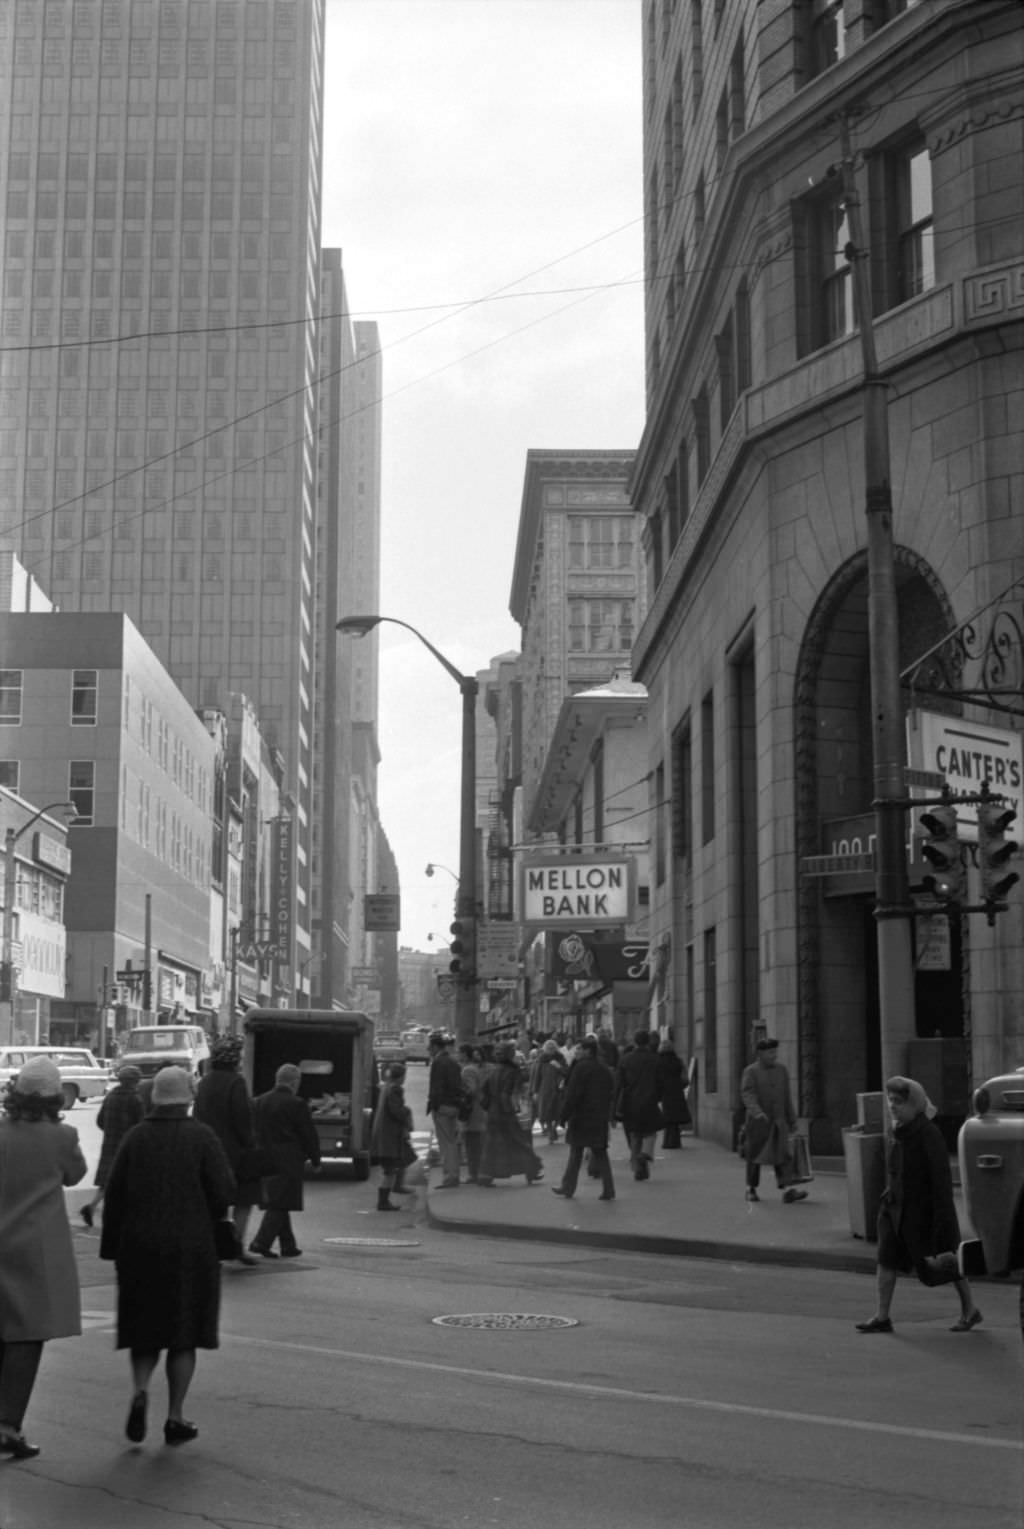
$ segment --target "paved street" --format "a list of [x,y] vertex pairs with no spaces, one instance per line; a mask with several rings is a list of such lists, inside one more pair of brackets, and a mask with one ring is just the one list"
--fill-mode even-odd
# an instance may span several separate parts
[[[161,1390],[154,1391],[152,1441],[138,1449],[126,1444],[127,1361],[112,1349],[113,1271],[96,1258],[96,1236],[75,1231],[89,1325],[83,1338],[49,1345],[28,1424],[45,1453],[34,1464],[0,1467],[0,1521],[5,1529],[169,1529],[194,1523],[359,1529],[443,1529],[458,1524],[604,1529],[729,1529],[750,1522],[857,1529],[899,1523],[902,1529],[959,1529],[985,1503],[985,1529],[1018,1529],[1022,1501],[1021,1354],[1014,1285],[991,1283],[978,1290],[986,1323],[968,1337],[951,1336],[949,1294],[901,1284],[895,1339],[864,1339],[852,1327],[870,1308],[873,1282],[863,1273],[646,1254],[453,1234],[425,1224],[422,1191],[413,1210],[387,1217],[374,1213],[372,1187],[333,1177],[308,1183],[308,1209],[299,1219],[303,1259],[225,1275],[221,1350],[201,1357],[188,1411],[202,1429],[197,1444],[173,1453],[159,1443]],[[438,1316],[504,1314],[555,1316],[579,1325],[546,1330],[437,1326]],[[498,1191],[518,1201],[553,1197],[538,1188]],[[383,1238],[382,1246],[361,1246],[331,1238]],[[87,1111],[72,1116],[84,1134]]]

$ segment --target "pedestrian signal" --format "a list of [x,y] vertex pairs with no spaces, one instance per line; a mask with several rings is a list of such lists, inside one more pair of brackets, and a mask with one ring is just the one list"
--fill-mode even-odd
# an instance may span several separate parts
[[921,852],[923,857],[933,869],[933,873],[923,878],[924,889],[943,902],[958,903],[963,900],[964,876],[960,844],[957,834],[957,813],[954,805],[941,803],[922,815],[919,822],[925,834]]
[[1019,844],[1006,838],[1006,831],[1016,816],[1016,811],[1002,803],[981,801],[977,809],[979,855],[982,895],[985,902],[1000,903],[1009,891],[1021,878],[1016,872],[1007,872],[1007,863],[1019,849]]

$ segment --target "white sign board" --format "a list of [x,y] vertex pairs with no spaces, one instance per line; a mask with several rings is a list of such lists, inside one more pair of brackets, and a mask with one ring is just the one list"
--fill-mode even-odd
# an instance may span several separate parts
[[[910,766],[939,773],[954,794],[977,794],[985,781],[992,793],[1005,799],[1018,815],[1017,826],[1021,824],[1021,801],[1024,784],[1024,734],[918,709],[908,715],[908,756]],[[977,841],[977,810],[973,804],[957,804],[959,836],[966,841]],[[915,788],[913,795],[932,798],[935,794]]]
[[630,921],[633,913],[634,863],[633,857],[562,855],[523,859],[521,870],[521,898],[522,922],[529,926],[553,929],[570,926],[576,929],[590,929],[623,925]]

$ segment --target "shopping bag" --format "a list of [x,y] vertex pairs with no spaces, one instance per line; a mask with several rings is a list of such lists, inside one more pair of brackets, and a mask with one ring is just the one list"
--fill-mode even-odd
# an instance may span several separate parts
[[787,1184],[797,1184],[810,1182],[814,1177],[806,1135],[798,1132],[791,1135],[790,1142],[792,1154],[787,1175]]

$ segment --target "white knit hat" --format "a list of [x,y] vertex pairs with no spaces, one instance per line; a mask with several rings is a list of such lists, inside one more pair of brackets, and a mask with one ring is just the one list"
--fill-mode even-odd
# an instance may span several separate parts
[[25,1095],[34,1094],[44,1097],[50,1097],[60,1095],[62,1091],[61,1076],[58,1068],[50,1058],[45,1056],[36,1056],[23,1065],[17,1076],[16,1087],[18,1092]]

